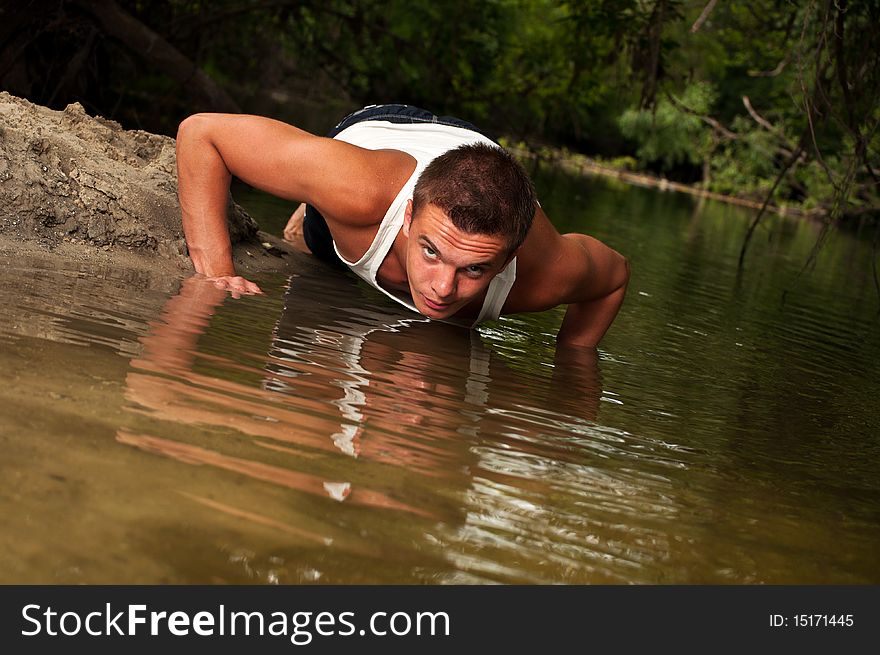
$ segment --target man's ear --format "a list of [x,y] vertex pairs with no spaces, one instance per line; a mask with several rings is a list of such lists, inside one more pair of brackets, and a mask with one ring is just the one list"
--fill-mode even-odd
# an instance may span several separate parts
[[412,199],[408,199],[405,210],[403,228],[404,234],[408,239],[411,224],[412,220]]

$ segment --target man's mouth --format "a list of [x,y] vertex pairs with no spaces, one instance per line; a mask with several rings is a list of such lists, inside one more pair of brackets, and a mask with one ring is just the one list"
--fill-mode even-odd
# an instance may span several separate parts
[[427,297],[423,296],[425,303],[431,310],[436,311],[445,311],[450,305],[450,303],[442,303],[433,301]]

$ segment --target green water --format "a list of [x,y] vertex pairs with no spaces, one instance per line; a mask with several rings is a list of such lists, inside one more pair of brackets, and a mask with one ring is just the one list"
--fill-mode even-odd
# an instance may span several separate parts
[[[770,216],[755,238],[744,274],[737,277],[735,258],[751,213],[738,208],[596,180],[540,173],[536,176],[543,207],[561,230],[593,233],[629,257],[634,274],[623,310],[596,355],[553,352],[561,311],[505,318],[474,333],[418,319],[349,277],[298,256],[292,278],[258,278],[267,295],[234,301],[193,280],[170,292],[167,280],[92,265],[58,269],[47,259],[3,256],[0,364],[7,382],[0,393],[0,582],[235,583],[880,583],[880,418],[880,332],[869,235],[832,233],[812,268],[798,275],[820,231],[812,222]],[[280,231],[291,205],[238,190],[238,196],[265,227]]]

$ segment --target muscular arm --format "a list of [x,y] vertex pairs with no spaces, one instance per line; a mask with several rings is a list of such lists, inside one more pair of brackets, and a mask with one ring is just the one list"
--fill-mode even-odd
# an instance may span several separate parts
[[569,303],[556,341],[562,345],[588,347],[595,347],[607,331],[622,305],[630,275],[628,261],[618,253],[594,238],[580,234],[567,234],[562,237],[570,242],[570,247],[578,248],[581,252],[574,251],[571,256],[580,260],[572,266],[571,285],[567,297],[562,301]]
[[568,305],[556,342],[562,346],[595,347],[602,338],[615,318],[622,303],[629,278],[629,268],[626,258],[594,238],[578,233],[560,235],[539,207],[527,238],[517,255],[517,281],[505,306],[505,313],[528,311],[540,311],[564,304]]
[[336,140],[318,137],[285,123],[257,116],[217,114],[197,114],[181,122],[177,140],[178,189],[184,230],[191,257],[197,272],[221,280],[236,280],[227,225],[226,212],[230,179],[234,175],[249,185],[286,199],[305,201],[318,207],[328,218],[341,218],[354,224],[369,220],[390,203],[400,186],[393,188],[399,178],[406,179],[406,171],[399,172],[401,153],[394,151],[370,151]]

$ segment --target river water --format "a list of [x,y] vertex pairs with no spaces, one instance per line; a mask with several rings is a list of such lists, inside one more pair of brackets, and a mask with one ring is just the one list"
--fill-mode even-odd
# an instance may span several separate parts
[[[751,212],[694,198],[559,174],[537,174],[541,202],[560,230],[590,232],[630,257],[633,275],[624,309],[596,354],[553,349],[562,310],[502,319],[472,332],[423,320],[396,307],[351,277],[298,257],[291,278],[261,277],[265,296],[232,299],[195,279],[169,291],[167,279],[95,264],[59,267],[47,259],[3,256],[0,328],[0,473],[0,583],[880,583],[880,333],[870,237],[832,232],[814,264],[801,273],[820,228],[804,220],[770,217],[756,235],[743,275],[737,275],[735,258]],[[251,194],[239,197],[264,226],[278,232],[292,206]]]

